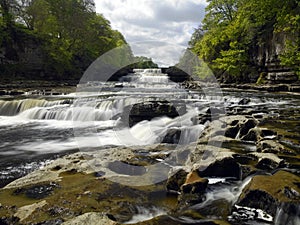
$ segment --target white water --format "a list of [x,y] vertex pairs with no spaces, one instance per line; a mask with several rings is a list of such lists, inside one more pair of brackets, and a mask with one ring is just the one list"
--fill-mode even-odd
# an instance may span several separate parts
[[164,215],[168,215],[167,214],[164,210],[154,207],[148,208],[138,206],[137,208],[138,214],[134,215],[131,220],[123,224],[135,224],[144,221],[149,220],[156,217]]
[[[127,81],[120,82],[122,85],[106,82],[89,82],[85,84],[79,84],[80,92],[59,97],[32,98],[16,100],[6,99],[0,100],[0,130],[4,131],[7,145],[3,145],[3,154],[10,152],[33,152],[40,154],[70,150],[80,147],[87,148],[94,148],[107,145],[123,145],[127,146],[136,145],[146,145],[160,143],[170,129],[176,129],[181,131],[181,135],[180,144],[187,144],[191,142],[195,142],[205,126],[200,124],[193,124],[191,118],[196,117],[199,112],[192,106],[188,108],[188,113],[174,118],[163,117],[159,118],[155,118],[150,121],[142,121],[131,128],[120,126],[121,122],[120,119],[123,113],[124,109],[138,103],[160,100],[168,100],[176,102],[182,101],[184,105],[185,99],[188,99],[188,95],[182,90],[174,95],[174,88],[179,88],[177,84],[170,82],[166,74],[162,74],[160,69],[148,69],[144,70],[135,70],[135,74],[128,75]],[[71,133],[72,127],[75,131],[76,139]],[[11,141],[17,133],[18,135],[14,143]],[[121,89],[115,88],[123,85],[127,88]],[[68,133],[68,136],[63,138],[64,133]],[[10,146],[10,150],[4,148]],[[5,131],[10,129],[10,133]]]
[[[150,70],[135,70],[135,74],[132,74],[116,83],[91,82],[80,85],[80,92],[53,98],[47,97],[36,99],[34,95],[26,99],[6,99],[0,100],[0,130],[1,134],[0,153],[2,162],[10,161],[13,156],[14,160],[19,157],[22,163],[28,157],[61,152],[75,150],[79,147],[83,149],[99,149],[103,146],[121,146],[148,145],[160,143],[170,130],[181,130],[179,145],[185,145],[197,141],[207,124],[197,124],[195,120],[199,113],[204,113],[211,106],[222,105],[226,107],[240,107],[246,109],[250,107],[267,108],[270,113],[274,109],[284,107],[299,107],[298,103],[293,104],[289,101],[280,99],[272,99],[265,97],[257,98],[251,94],[251,102],[243,107],[238,104],[245,96],[236,97],[229,94],[225,96],[215,95],[206,95],[191,91],[182,90],[177,84],[170,82],[167,76],[158,69]],[[167,100],[172,103],[183,102],[187,107],[187,113],[174,118],[169,118],[165,116],[139,122],[131,128],[122,125],[121,116],[125,108],[137,103],[146,102],[156,100]],[[231,205],[235,203],[242,190],[249,181],[237,182],[228,184],[225,179],[209,178],[209,190],[205,195],[205,201],[192,207],[199,209],[212,205],[220,199],[224,200]],[[166,213],[163,209],[139,207],[137,213],[128,223],[137,223]],[[300,225],[299,212],[298,208],[298,216],[291,216],[286,214],[283,208],[279,208],[276,217],[273,218],[275,225]],[[0,173],[1,177],[11,177],[10,172],[15,170],[10,166]],[[256,209],[260,217],[266,221],[270,218],[261,211]],[[20,166],[21,169],[34,166],[30,163]],[[37,163],[34,165],[43,165]],[[253,209],[245,209],[250,211]]]

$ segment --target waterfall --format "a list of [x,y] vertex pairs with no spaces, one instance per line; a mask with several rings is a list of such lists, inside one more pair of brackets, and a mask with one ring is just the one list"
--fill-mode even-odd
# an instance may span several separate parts
[[162,70],[158,68],[151,68],[147,69],[134,69],[133,71],[134,73],[147,74],[162,74]]
[[47,100],[37,99],[25,99],[23,100],[14,100],[12,101],[0,100],[0,115],[5,116],[12,116],[17,115],[17,114],[32,108],[37,107],[49,107],[57,105],[68,105],[72,101],[70,100],[48,101]]
[[274,225],[299,225],[300,223],[300,205],[295,203],[293,204],[283,203],[277,210],[277,212],[274,221]]
[[156,76],[143,75],[139,78],[138,82],[143,83],[159,83],[164,84],[168,83],[169,79],[168,76],[164,75]]

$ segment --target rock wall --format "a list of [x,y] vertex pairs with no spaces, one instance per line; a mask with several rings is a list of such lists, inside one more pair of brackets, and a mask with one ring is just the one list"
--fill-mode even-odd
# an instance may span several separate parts
[[38,76],[43,77],[44,75],[44,64],[46,56],[42,45],[42,41],[31,35],[21,31],[17,30],[13,32],[12,38],[4,40],[0,48],[0,76],[10,79],[21,76],[27,78],[25,77],[30,77],[30,78]]
[[283,52],[285,48],[285,41],[292,38],[287,34],[282,32],[280,33],[273,32],[269,32],[261,42],[263,43],[256,47],[258,48],[254,52],[253,57],[255,61],[259,68],[259,73],[265,73],[265,77],[268,82],[273,84],[284,83],[292,83],[298,80],[298,77],[294,71],[290,68],[280,65],[280,61],[279,57]]

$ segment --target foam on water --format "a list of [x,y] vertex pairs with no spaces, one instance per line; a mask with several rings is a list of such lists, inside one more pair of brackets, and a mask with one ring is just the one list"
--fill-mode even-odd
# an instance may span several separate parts
[[144,208],[146,207],[137,206],[137,208],[138,214],[134,215],[130,221],[123,223],[126,224],[135,224],[140,222],[149,220],[159,216],[166,215],[167,213],[163,210],[159,208],[154,207]]

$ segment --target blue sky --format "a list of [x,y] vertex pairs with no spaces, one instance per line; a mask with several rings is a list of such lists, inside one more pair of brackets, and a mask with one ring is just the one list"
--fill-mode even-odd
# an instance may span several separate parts
[[162,66],[166,66],[171,65],[177,62],[183,51],[186,47],[194,28],[198,26],[202,20],[205,12],[206,0],[95,0],[97,12],[102,14],[110,21],[113,28],[119,30],[125,37],[136,55],[142,55],[153,58],[155,62],[159,63]]

